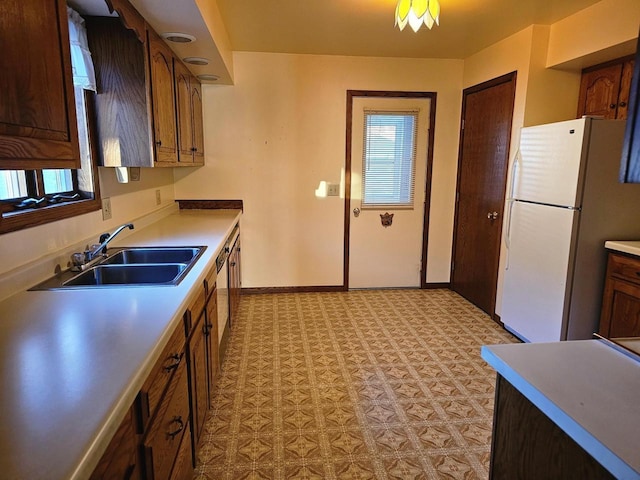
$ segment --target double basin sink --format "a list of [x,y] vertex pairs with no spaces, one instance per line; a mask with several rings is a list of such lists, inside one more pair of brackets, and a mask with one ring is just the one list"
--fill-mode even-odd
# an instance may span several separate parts
[[120,286],[166,286],[177,285],[186,275],[190,269],[206,248],[204,245],[197,247],[150,247],[128,248],[109,248],[105,256],[95,265],[81,272],[65,271],[32,288],[32,290],[39,290]]

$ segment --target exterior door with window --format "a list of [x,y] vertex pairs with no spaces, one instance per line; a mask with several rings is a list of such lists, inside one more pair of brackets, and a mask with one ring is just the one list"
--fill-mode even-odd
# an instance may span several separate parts
[[349,239],[349,288],[419,287],[421,283],[421,273],[428,136],[430,116],[430,98],[403,98],[353,97],[351,140],[351,191]]

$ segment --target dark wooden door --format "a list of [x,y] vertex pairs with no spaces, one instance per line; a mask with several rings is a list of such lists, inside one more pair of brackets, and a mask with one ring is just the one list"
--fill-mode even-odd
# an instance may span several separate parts
[[515,72],[467,89],[463,93],[462,127],[459,156],[456,213],[452,270],[452,289],[489,314],[494,315],[504,200],[514,100],[516,76]]

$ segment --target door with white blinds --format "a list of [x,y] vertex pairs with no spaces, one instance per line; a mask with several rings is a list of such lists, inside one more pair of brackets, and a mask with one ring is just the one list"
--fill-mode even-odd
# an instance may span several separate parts
[[354,97],[353,102],[351,140],[351,215],[349,237],[349,288],[419,287],[421,267],[430,101],[430,99]]

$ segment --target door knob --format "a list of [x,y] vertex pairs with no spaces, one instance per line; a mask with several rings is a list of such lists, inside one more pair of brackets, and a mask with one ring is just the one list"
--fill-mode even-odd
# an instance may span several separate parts
[[487,218],[491,220],[495,220],[497,219],[499,215],[498,212],[494,211],[495,212],[490,212],[487,214]]
[[353,209],[354,216],[357,218],[360,214],[361,211],[360,208],[357,207]]

